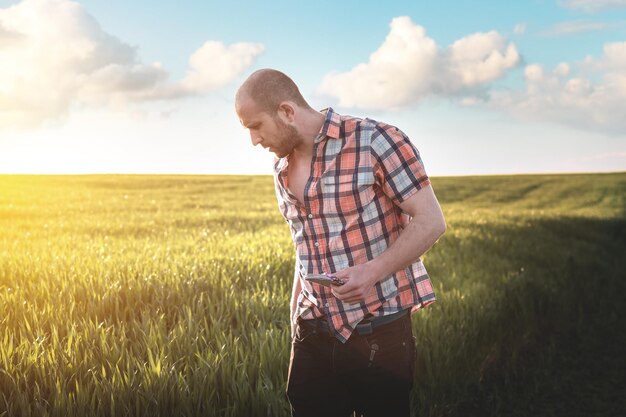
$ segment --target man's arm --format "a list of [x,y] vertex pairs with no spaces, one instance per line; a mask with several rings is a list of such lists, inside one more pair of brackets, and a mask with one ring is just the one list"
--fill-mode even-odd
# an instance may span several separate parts
[[290,306],[290,315],[291,335],[292,340],[295,335],[296,326],[294,317],[297,305],[297,300],[299,295],[301,291],[301,287],[298,270],[298,261],[296,260],[295,268],[294,273],[294,279],[292,289],[291,301]]
[[365,299],[376,283],[382,279],[410,265],[429,249],[446,230],[446,224],[442,211],[431,186],[429,184],[398,205],[402,210],[410,215],[412,219],[395,242],[376,258],[364,264],[338,271],[335,275],[347,282],[342,286],[332,286],[333,295],[345,302],[357,302]]

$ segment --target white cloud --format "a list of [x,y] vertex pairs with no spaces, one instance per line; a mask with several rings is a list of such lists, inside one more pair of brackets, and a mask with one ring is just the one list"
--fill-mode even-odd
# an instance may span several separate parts
[[514,45],[506,42],[504,38],[496,32],[480,33],[473,34],[458,40],[445,50],[439,49],[434,40],[426,35],[426,29],[413,23],[409,17],[397,17],[392,20],[389,33],[382,45],[371,55],[368,62],[359,64],[348,72],[326,74],[318,90],[318,94],[337,97],[341,106],[380,109],[395,108],[412,104],[429,95],[455,95],[486,84],[504,75],[507,70],[516,66],[520,58]]
[[604,45],[603,52],[604,50],[604,57],[597,62],[600,67],[612,72],[618,71],[619,72],[626,71],[626,42],[617,42]]
[[570,64],[561,63],[552,71],[547,71],[539,64],[528,65],[525,69],[526,91],[491,91],[487,104],[496,109],[505,110],[522,119],[559,123],[567,126],[622,135],[626,132],[626,56],[626,42],[605,44],[603,56],[599,58],[589,57],[577,65],[577,73],[573,75]]
[[1,49],[15,43],[15,42],[19,41],[22,37],[19,33],[9,30],[3,26],[0,20],[0,49]]
[[626,22],[602,22],[578,20],[578,21],[561,22],[554,25],[550,28],[540,33],[540,35],[547,36],[559,36],[572,34],[576,33],[608,30],[623,27]]
[[569,75],[571,69],[569,64],[565,63],[561,63],[556,66],[556,67],[554,71],[555,75],[562,77],[565,77]]
[[620,95],[624,100],[621,104],[623,113],[622,114],[623,118],[626,119],[626,106],[623,105],[626,103],[626,42],[619,43],[613,43],[605,45],[604,50],[604,57],[597,62],[597,66],[605,71],[605,77],[607,85],[612,88],[615,88],[615,93]]
[[433,87],[432,79],[435,75],[438,62],[438,49],[433,39],[428,37],[424,28],[414,24],[407,16],[392,19],[390,32],[381,47],[372,54],[368,63],[359,64],[349,72],[328,74],[324,79],[318,93],[338,97],[341,105],[351,107],[364,107],[381,108],[405,105],[430,92]]
[[191,92],[203,92],[208,91],[226,84],[232,80],[234,74],[240,74],[251,65],[254,58],[263,52],[263,46],[259,44],[241,43],[237,43],[230,46],[225,46],[222,42],[214,41],[207,41],[204,45],[195,52],[190,58],[189,62],[191,68],[186,77],[181,83],[185,90]]
[[454,42],[449,49],[449,63],[451,72],[458,77],[462,84],[459,89],[466,86],[475,86],[493,81],[504,75],[505,71],[516,66],[520,58],[515,46],[511,43],[507,44],[505,39],[496,32],[492,31],[487,33],[479,33],[468,36]]
[[0,113],[0,128],[32,128],[50,120],[63,118],[74,105],[105,105],[122,106],[139,101],[175,98],[204,93],[223,86],[242,73],[263,50],[262,45],[241,43],[227,46],[215,41],[208,41],[191,56],[189,75],[179,82],[168,81],[169,74],[160,63],[145,64],[140,61],[136,48],[103,31],[98,22],[77,3],[70,0],[24,0],[17,4],[0,10]]
[[526,23],[519,23],[515,25],[514,29],[514,33],[519,34],[524,34],[527,26]]
[[626,7],[626,0],[561,0],[560,3],[563,6],[572,9],[576,9],[581,10],[588,13],[591,13],[603,10],[615,8]]

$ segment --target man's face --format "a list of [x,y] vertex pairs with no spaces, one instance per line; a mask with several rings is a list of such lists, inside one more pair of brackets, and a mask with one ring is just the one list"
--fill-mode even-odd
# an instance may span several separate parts
[[242,125],[249,130],[252,144],[256,146],[258,144],[272,152],[279,158],[289,155],[298,144],[300,140],[300,136],[295,128],[282,121],[277,114],[271,115],[258,109],[252,98],[242,97],[237,100],[236,109]]

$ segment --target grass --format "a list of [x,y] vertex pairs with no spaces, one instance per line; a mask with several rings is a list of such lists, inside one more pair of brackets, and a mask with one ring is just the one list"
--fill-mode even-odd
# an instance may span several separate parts
[[[0,416],[289,416],[284,392],[289,354],[288,312],[293,266],[293,247],[287,226],[278,213],[271,177],[191,176],[2,176],[0,181]],[[432,178],[449,230],[423,258],[434,284],[439,301],[412,317],[419,355],[413,396],[416,416],[517,415],[617,416],[626,405],[620,392],[626,384],[626,365],[623,353],[626,333],[620,319],[625,316],[626,174],[459,177]]]

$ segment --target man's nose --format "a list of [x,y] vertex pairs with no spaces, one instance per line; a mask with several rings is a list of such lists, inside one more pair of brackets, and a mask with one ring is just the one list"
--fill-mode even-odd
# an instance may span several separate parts
[[251,132],[250,131],[250,136],[252,144],[255,146],[259,144],[262,140],[262,139],[257,133]]

